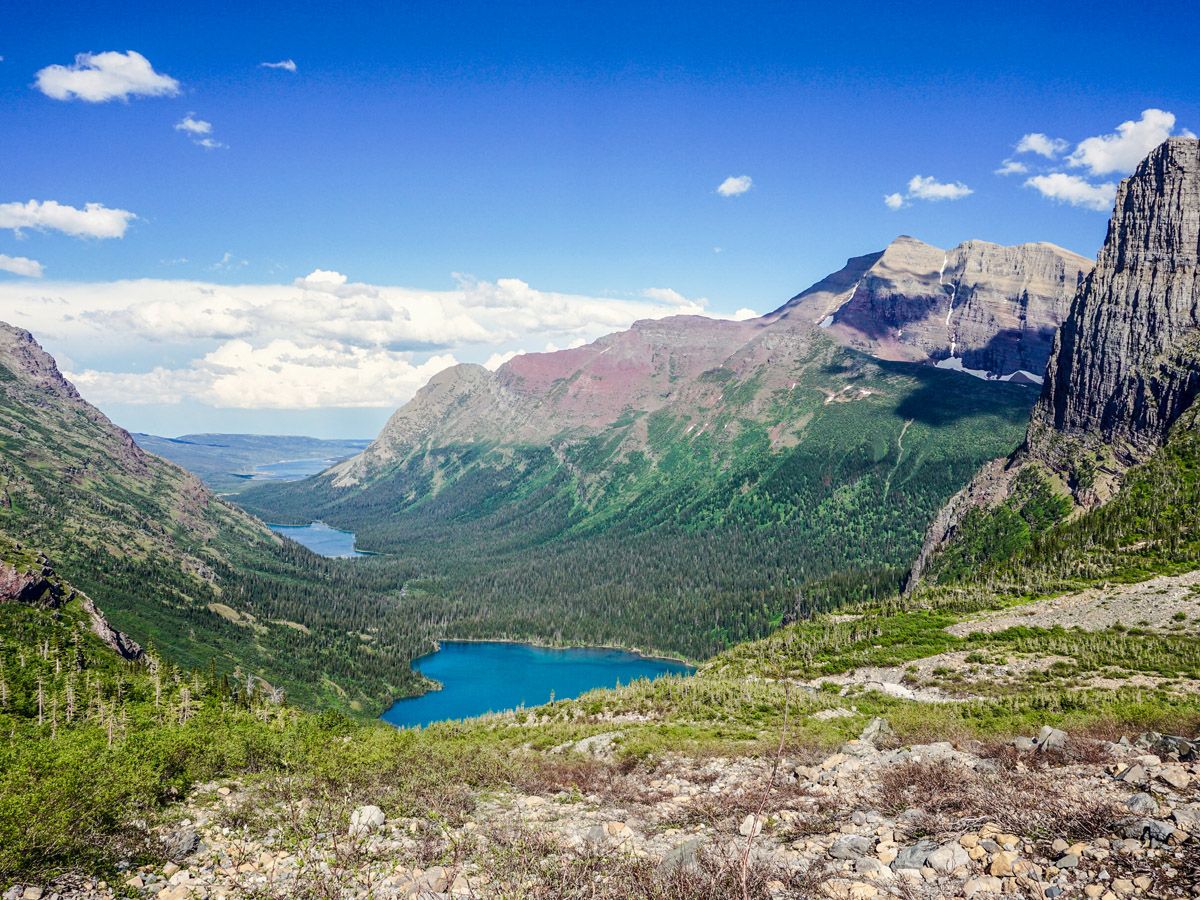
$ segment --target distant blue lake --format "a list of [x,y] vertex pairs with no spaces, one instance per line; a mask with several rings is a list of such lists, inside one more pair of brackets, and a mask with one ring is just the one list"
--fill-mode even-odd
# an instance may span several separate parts
[[351,532],[337,530],[321,522],[316,522],[303,526],[269,525],[272,530],[301,544],[319,555],[332,558],[340,558],[357,557],[367,555],[355,549],[355,535]]
[[271,463],[257,465],[250,476],[250,480],[295,481],[320,473],[337,461],[329,458],[313,458],[307,459],[287,460]]
[[691,674],[692,667],[674,661],[640,656],[626,651],[596,648],[550,649],[520,643],[444,641],[439,651],[414,660],[414,669],[444,685],[442,690],[396,701],[381,717],[397,727],[423,726],[436,722],[541,705],[554,699],[570,699],[595,688],[609,688],[641,678],[654,678],[668,674]]

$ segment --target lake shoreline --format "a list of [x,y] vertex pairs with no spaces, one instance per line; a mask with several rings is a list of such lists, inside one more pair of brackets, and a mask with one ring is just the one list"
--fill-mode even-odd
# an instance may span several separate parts
[[434,640],[434,650],[410,660],[410,668],[418,661],[439,651],[443,641],[449,643],[494,643],[522,645],[551,650],[610,650],[628,653],[642,659],[678,663],[698,670],[699,664],[688,659],[661,653],[643,651],[639,648],[605,644],[588,644],[584,643],[552,644],[533,639],[491,638],[463,638],[445,637],[442,641]]
[[431,641],[432,649],[410,660],[411,671],[422,680],[416,693],[393,698],[379,718],[395,727],[420,727],[437,722],[544,705],[558,699],[574,698],[593,690],[608,689],[640,679],[691,675],[697,668],[688,661],[664,655],[650,654],[636,648],[590,644],[554,645],[541,641],[506,638],[445,638]]

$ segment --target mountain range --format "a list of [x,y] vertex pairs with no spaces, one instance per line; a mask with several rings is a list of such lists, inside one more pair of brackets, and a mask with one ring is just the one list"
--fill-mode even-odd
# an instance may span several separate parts
[[642,322],[577,349],[519,355],[492,372],[478,365],[457,365],[438,374],[396,413],[368,449],[313,479],[286,485],[253,486],[238,497],[242,506],[269,520],[301,524],[316,519],[356,532],[359,546],[406,561],[423,576],[410,587],[446,601],[447,634],[644,645],[650,633],[656,650],[700,658],[827,603],[896,589],[932,515],[986,459],[1017,447],[1057,328],[1089,264],[1051,244],[1002,247],[974,240],[947,251],[902,236],[882,251],[857,258],[766,316],[742,322],[683,316]]

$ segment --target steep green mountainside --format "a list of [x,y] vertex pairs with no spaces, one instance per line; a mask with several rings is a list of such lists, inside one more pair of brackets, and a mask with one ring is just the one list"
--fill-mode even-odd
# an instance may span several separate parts
[[[799,350],[769,353],[760,362],[706,368],[678,401],[649,411],[629,408],[606,428],[567,428],[547,442],[467,439],[440,445],[435,439],[389,451],[386,462],[366,470],[358,459],[308,481],[251,488],[238,498],[246,508],[272,521],[305,523],[316,518],[356,532],[359,547],[384,552],[422,575],[408,585],[410,596],[440,597],[448,637],[505,636],[630,645],[704,658],[737,641],[765,634],[787,614],[810,611],[832,601],[894,590],[932,514],[989,457],[1017,445],[1034,393],[1024,386],[983,381],[926,367],[878,361],[841,347],[809,328]],[[448,401],[437,399],[445,379],[413,404],[449,403],[448,417],[459,413],[454,384]],[[663,371],[688,365],[655,356]]]
[[405,573],[394,566],[338,566],[277,537],[260,522],[211,495],[196,477],[138,448],[131,437],[82,400],[28,333],[4,326],[0,330],[0,532],[48,554],[59,573],[96,601],[118,628],[187,668],[206,668],[213,659],[222,672],[239,667],[284,688],[299,702],[374,708],[419,684],[408,668],[408,660],[428,648],[427,630],[410,610],[402,614],[398,604]]
[[273,477],[259,472],[259,467],[300,460],[324,460],[324,467],[361,452],[370,442],[363,440],[326,440],[300,436],[279,436],[240,434],[188,434],[173,438],[137,433],[132,437],[142,449],[166,459],[199,476],[210,489],[222,494],[236,493],[253,483],[255,479]]

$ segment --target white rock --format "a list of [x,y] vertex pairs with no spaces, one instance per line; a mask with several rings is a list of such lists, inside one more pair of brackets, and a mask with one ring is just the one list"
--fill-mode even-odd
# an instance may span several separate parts
[[383,812],[378,806],[369,805],[355,809],[351,815],[350,834],[370,833],[379,830],[386,822],[386,817]]

